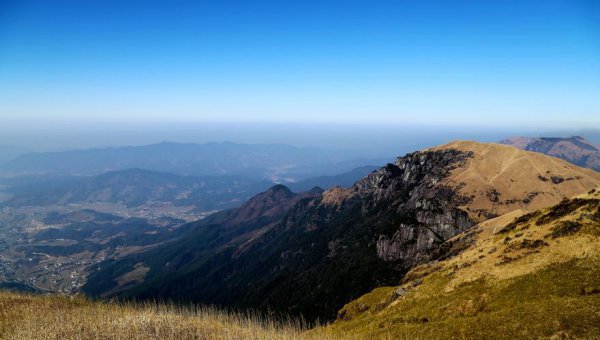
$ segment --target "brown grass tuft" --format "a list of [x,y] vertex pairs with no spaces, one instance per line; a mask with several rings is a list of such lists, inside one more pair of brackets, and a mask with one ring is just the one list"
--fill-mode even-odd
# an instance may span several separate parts
[[200,307],[183,307],[172,304],[93,302],[81,297],[47,296],[40,296],[8,292],[0,292],[0,338],[5,339],[271,339],[332,338],[326,334],[310,335],[305,333],[306,327],[302,321],[277,322],[255,315],[245,315],[220,311],[212,308]]

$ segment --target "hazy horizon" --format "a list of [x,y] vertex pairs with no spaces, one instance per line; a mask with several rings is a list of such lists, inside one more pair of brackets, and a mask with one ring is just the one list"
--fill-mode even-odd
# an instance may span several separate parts
[[230,142],[244,144],[282,144],[300,147],[317,147],[323,149],[338,150],[353,154],[357,157],[374,158],[401,156],[405,153],[459,139],[466,139],[484,142],[496,142],[507,137],[524,136],[568,137],[575,135],[581,135],[596,144],[600,144],[600,130],[590,129],[551,129],[524,127],[483,127],[430,125],[334,124],[234,123],[177,124],[154,124],[144,122],[135,125],[125,124],[68,125],[24,126],[14,128],[0,127],[0,146],[20,147],[32,152],[45,152],[156,144],[162,142],[189,143]]
[[370,124],[412,126],[443,126],[493,129],[521,127],[548,130],[600,128],[600,31],[597,1],[529,1],[471,2],[461,7],[445,1],[371,3],[359,1],[348,3],[306,1],[301,3],[275,2],[198,3],[85,1],[22,1],[0,4],[0,124],[6,129],[55,131],[58,139],[68,124],[68,131],[89,130],[89,126],[106,126],[109,130],[139,124],[182,126],[220,122],[224,124]]
[[55,1],[27,1],[0,4],[0,145],[11,145],[39,152],[149,144],[162,142],[197,143],[230,141],[238,143],[307,146],[349,151],[364,157],[389,157],[456,139],[470,139],[489,142],[517,135],[541,136],[582,134],[599,144],[600,112],[600,29],[596,2],[588,1],[534,1],[472,2],[460,7],[444,1],[369,3],[355,0],[351,3],[321,2],[192,3],[87,1],[83,2]]

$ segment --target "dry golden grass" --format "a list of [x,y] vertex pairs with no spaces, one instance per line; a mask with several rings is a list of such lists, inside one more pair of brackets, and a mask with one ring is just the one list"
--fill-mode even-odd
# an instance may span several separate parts
[[[595,204],[589,204],[572,212],[548,222],[539,224],[535,218],[523,223],[517,223],[515,228],[508,232],[502,232],[504,227],[524,213],[520,211],[516,211],[491,220],[480,223],[475,229],[477,236],[473,245],[458,256],[438,264],[438,270],[444,269],[461,268],[460,270],[452,270],[452,278],[447,284],[444,290],[449,291],[467,282],[471,282],[486,277],[503,280],[527,274],[545,267],[551,264],[565,262],[575,259],[582,259],[600,255],[600,238],[591,234],[579,232],[567,237],[554,238],[550,237],[551,232],[554,227],[565,221],[577,221],[591,230],[600,230],[600,222],[591,216],[589,208]],[[543,216],[550,209],[544,209],[539,211]],[[540,246],[531,248],[531,244],[537,241]],[[579,195],[580,198],[593,198],[589,195]]]
[[322,203],[325,204],[337,206],[341,206],[342,202],[348,198],[352,193],[351,189],[346,189],[339,187],[334,187],[327,190],[323,193],[322,198]]
[[49,296],[40,296],[8,292],[0,292],[0,339],[7,339],[278,339],[333,338],[324,332],[309,335],[305,333],[306,327],[300,322],[291,321],[283,323],[271,321],[255,315],[243,315],[232,313],[227,313],[213,309],[196,307],[182,307],[174,305],[149,303],[139,304],[123,303],[95,302],[79,297]]
[[[459,188],[460,193],[473,199],[463,207],[476,221],[484,221],[487,217],[478,215],[479,211],[491,212],[499,216],[520,209],[530,212],[557,204],[563,199],[586,193],[590,190],[600,185],[600,173],[576,166],[560,159],[538,153],[520,150],[511,146],[492,143],[482,143],[467,141],[455,141],[430,150],[451,149],[473,152],[474,157],[469,159],[464,165],[452,171],[451,176],[442,183]],[[553,182],[553,177],[561,183]],[[493,190],[498,194],[491,195]]]
[[526,215],[519,211],[479,224],[472,234],[459,235],[456,239],[473,237],[471,245],[455,257],[442,261],[425,264],[411,270],[400,287],[381,287],[346,305],[341,311],[339,320],[325,328],[331,333],[342,332],[375,338],[392,335],[400,339],[458,338],[465,339],[497,338],[502,339],[561,338],[600,338],[600,191],[596,189],[575,199],[562,201],[559,205]]

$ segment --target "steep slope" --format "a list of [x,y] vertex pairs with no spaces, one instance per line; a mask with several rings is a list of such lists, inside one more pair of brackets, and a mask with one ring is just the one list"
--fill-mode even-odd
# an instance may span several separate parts
[[594,189],[589,194],[563,201],[552,207],[525,214],[521,210],[484,222],[446,242],[445,260],[433,262],[416,267],[407,274],[400,286],[379,288],[350,303],[340,310],[337,321],[328,328],[330,332],[369,337],[400,337],[408,335],[418,338],[564,338],[600,338],[600,194]]
[[[259,237],[253,238],[228,254],[222,253],[186,263],[173,272],[166,271],[167,264],[172,262],[168,254],[154,261],[150,271],[155,277],[129,289],[113,293],[125,297],[148,298],[164,297],[179,300],[191,300],[224,305],[303,315],[310,319],[332,319],[342,305],[378,286],[397,284],[412,266],[438,258],[444,249],[440,246],[446,241],[480,221],[500,214],[514,205],[529,210],[558,203],[568,194],[583,193],[600,184],[600,174],[571,165],[563,161],[501,145],[459,142],[409,154],[363,178],[348,189],[333,188],[315,198],[298,201],[281,220],[269,220],[272,225]],[[121,261],[95,273],[84,291],[94,294],[101,294],[106,291],[92,287],[97,281],[116,282],[111,270],[133,271],[136,259],[128,263]],[[543,200],[521,198],[521,190],[531,184]],[[559,175],[570,179],[557,183],[538,179],[539,174]],[[521,203],[500,201],[499,197],[514,197],[522,199]],[[158,257],[149,253],[141,262],[146,263]]]
[[524,150],[537,152],[563,159],[574,164],[584,167],[600,171],[600,149],[584,138],[579,136],[569,137],[570,138],[546,137],[537,138],[523,137],[515,137],[506,139],[499,142],[502,144],[510,145]]
[[351,171],[335,175],[314,177],[292,183],[286,184],[291,190],[298,192],[309,190],[315,187],[319,187],[325,189],[329,189],[336,186],[346,188],[352,186],[355,182],[380,168],[375,166],[364,166],[362,167],[356,168]]
[[[186,266],[213,265],[221,260],[227,261],[235,251],[242,249],[244,245],[268,231],[276,221],[280,220],[288,210],[301,200],[310,199],[320,195],[322,191],[318,189],[299,194],[293,193],[283,185],[277,185],[256,196],[238,208],[227,210],[213,214],[202,220],[184,225],[178,228],[177,233],[169,243],[145,253],[131,256],[122,260],[102,263],[97,268],[100,272],[93,272],[83,290],[92,295],[106,295],[126,289],[135,284],[157,281],[153,284],[157,288],[161,283],[156,277],[171,276],[171,280],[176,280]],[[133,274],[139,272],[139,268],[144,268],[145,272],[142,277],[136,276],[134,280],[130,280]]]

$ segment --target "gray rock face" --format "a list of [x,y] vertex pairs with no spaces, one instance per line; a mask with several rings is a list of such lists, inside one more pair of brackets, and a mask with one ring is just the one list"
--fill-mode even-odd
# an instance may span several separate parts
[[408,290],[402,287],[400,287],[395,290],[395,294],[399,297],[403,296],[407,294]]
[[417,219],[415,224],[400,224],[397,231],[391,236],[385,235],[380,235],[377,245],[377,256],[387,261],[391,261],[402,260],[408,264],[421,262],[429,258],[429,251],[466,229],[474,224],[468,217],[466,213],[457,209],[450,208],[446,211],[417,211],[416,214]]
[[459,196],[453,189],[438,184],[456,167],[462,165],[471,154],[450,150],[430,152],[417,152],[398,159],[395,164],[389,164],[360,181],[352,188],[356,195],[360,196],[365,203],[362,207],[363,212],[371,211],[383,205],[395,209],[397,215],[406,217],[403,222],[396,225],[392,234],[378,234],[376,246],[377,256],[386,261],[403,261],[407,267],[430,258],[430,251],[446,240],[456,235],[474,224],[469,218],[467,213],[457,208],[469,199]]

